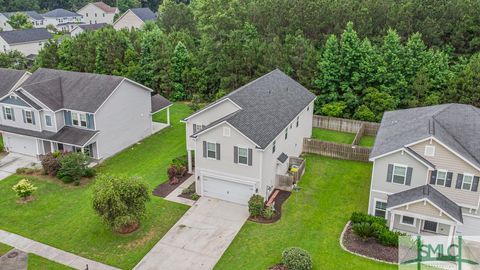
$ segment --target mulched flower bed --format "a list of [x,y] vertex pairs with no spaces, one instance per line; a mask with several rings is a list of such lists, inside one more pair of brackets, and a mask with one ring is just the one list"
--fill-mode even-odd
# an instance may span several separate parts
[[275,265],[269,268],[268,270],[288,270],[288,268],[282,264],[278,264],[276,265]]
[[354,233],[351,228],[351,223],[347,228],[344,235],[343,240],[343,244],[346,249],[355,253],[376,259],[389,262],[396,263],[398,262],[398,247],[388,247],[380,244],[377,239],[371,238],[364,241]]
[[177,196],[180,197],[188,199],[193,200],[192,197],[193,194],[196,194],[195,189],[195,182],[194,182],[187,188],[193,192],[184,193],[186,194],[181,193],[181,194]]
[[190,177],[193,174],[186,173],[184,177],[180,178],[179,179],[178,183],[171,185],[168,180],[165,183],[161,184],[154,189],[152,193],[153,193],[153,195],[164,198],[167,196],[174,190]]
[[282,206],[285,201],[290,197],[291,193],[287,191],[279,190],[280,191],[276,198],[275,198],[274,202],[275,215],[270,219],[265,219],[265,218],[261,216],[257,217],[249,217],[249,220],[254,222],[267,224],[276,222],[276,221],[280,220],[282,211]]

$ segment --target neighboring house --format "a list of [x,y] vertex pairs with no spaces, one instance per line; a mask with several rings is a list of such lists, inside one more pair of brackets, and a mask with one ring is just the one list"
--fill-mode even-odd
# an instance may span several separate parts
[[42,16],[35,11],[20,11],[18,12],[11,12],[1,13],[0,16],[0,28],[4,31],[11,31],[14,29],[8,24],[8,20],[9,22],[11,16],[17,13],[23,13],[27,15],[28,19],[32,24],[34,28],[44,28],[46,27],[45,20]]
[[39,28],[35,29],[31,29],[8,31],[0,32],[0,52],[7,52],[16,50],[22,53],[27,56],[30,55],[37,55],[40,50],[44,45],[52,36],[45,28]]
[[456,234],[469,235],[477,235],[480,231],[480,213],[479,209],[480,199],[479,185],[480,167],[480,109],[469,105],[453,104],[440,105],[388,112],[384,114],[370,159],[374,162],[373,166],[369,206],[369,214],[387,218],[390,229],[409,233],[415,235],[427,235],[438,234],[452,237]]
[[90,3],[78,10],[77,13],[83,16],[84,23],[89,24],[113,24],[115,15],[119,13],[118,8],[110,6],[102,2],[96,2],[94,3]]
[[280,70],[277,69],[243,86],[185,119],[189,171],[192,172],[194,162],[195,168],[196,190],[200,195],[217,198],[242,204],[246,204],[251,196],[256,193],[268,198],[273,189],[279,186],[277,182],[277,175],[285,175],[288,169],[289,157],[297,157],[303,152],[303,139],[311,137],[312,129],[313,108],[315,95]]
[[101,23],[97,24],[85,24],[76,26],[71,32],[69,36],[74,37],[80,34],[81,33],[89,31],[94,31],[104,27],[108,25],[109,24],[104,23]]
[[58,31],[71,31],[78,24],[82,24],[82,15],[63,9],[56,9],[45,13],[42,15],[45,19],[46,24],[55,26]]
[[121,15],[113,25],[114,29],[119,30],[124,28],[129,29],[136,28],[136,29],[140,28],[148,21],[153,21],[157,19],[157,15],[148,8],[135,8],[127,10],[122,16]]
[[0,100],[2,115],[0,119],[0,130],[3,135],[4,144],[6,151],[36,157],[54,151],[71,151],[84,152],[94,159],[103,159],[109,157],[157,131],[157,124],[152,122],[152,114],[159,110],[168,109],[171,103],[159,96],[151,96],[152,90],[128,79],[122,77],[44,69],[39,69],[17,87],[2,96]]

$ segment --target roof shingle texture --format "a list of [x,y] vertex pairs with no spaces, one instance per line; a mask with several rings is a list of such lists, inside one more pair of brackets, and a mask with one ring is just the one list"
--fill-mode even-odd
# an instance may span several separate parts
[[370,155],[371,158],[397,150],[405,146],[426,138],[431,136],[437,139],[476,166],[480,168],[480,142],[477,138],[480,133],[480,109],[470,105],[458,104],[445,104],[433,106],[386,112],[383,117],[379,131],[377,135],[373,149]]
[[116,88],[124,79],[123,77],[66,71],[47,69],[41,68],[34,72],[21,86],[26,91],[35,97],[49,108],[54,111],[65,109],[75,110],[93,113],[97,110]]
[[10,69],[0,68],[0,97],[2,97],[8,93],[13,87],[22,77],[26,72],[25,71]]
[[57,132],[45,131],[38,131],[32,130],[13,127],[12,126],[0,125],[0,131],[8,132],[22,135],[32,137],[63,143],[79,146],[84,146],[98,131],[77,128],[68,126],[64,126],[62,129]]
[[154,113],[159,111],[171,105],[173,103],[169,101],[169,100],[158,94],[151,97],[151,103],[152,111],[150,112]]
[[115,13],[117,9],[114,7],[112,7],[108,5],[103,2],[94,2],[96,3],[92,3],[92,4],[101,9],[105,12],[108,13]]
[[47,29],[43,28],[39,28],[35,29],[30,29],[10,31],[6,31],[0,32],[0,37],[5,40],[8,44],[12,44],[32,42],[47,40],[52,38],[52,36],[48,31]]
[[241,107],[241,109],[218,120],[208,125],[207,128],[224,121],[228,122],[255,143],[262,149],[266,147],[293,121],[295,117],[313,101],[317,97],[307,89],[281,71],[277,69],[241,87],[218,101],[213,104],[215,104],[227,98],[231,100],[236,104]]
[[79,17],[83,16],[79,14],[68,10],[62,9],[58,8],[60,9],[55,9],[51,11],[47,12],[43,14],[43,17],[50,17],[54,18],[61,17]]
[[156,16],[154,12],[153,12],[148,8],[132,8],[131,11],[144,22],[150,20],[156,20]]
[[99,29],[104,27],[108,25],[107,23],[100,23],[96,24],[86,24],[78,25],[81,29],[87,31],[91,31]]
[[429,185],[424,185],[401,192],[393,194],[388,196],[387,204],[387,208],[390,208],[398,206],[423,199],[427,199],[433,203],[451,216],[455,219],[463,223],[463,218],[462,211],[461,207],[431,186]]
[[44,20],[43,16],[42,16],[35,11],[21,11],[17,12],[10,12],[2,13],[6,16],[5,17],[9,18],[13,15],[17,13],[23,13],[27,15],[29,17],[35,20]]

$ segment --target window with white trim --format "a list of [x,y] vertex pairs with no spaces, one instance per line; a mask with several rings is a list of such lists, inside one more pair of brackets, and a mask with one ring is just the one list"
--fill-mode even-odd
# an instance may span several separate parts
[[445,186],[447,175],[447,171],[443,170],[439,170],[437,171],[436,180],[436,185]]
[[29,124],[33,124],[33,112],[28,110],[25,110],[25,122]]
[[13,120],[13,109],[10,107],[4,107],[5,111],[5,119],[8,120]]
[[51,127],[52,125],[52,117],[49,115],[45,115],[45,122],[46,126],[47,126]]
[[406,180],[407,168],[406,166],[398,165],[394,165],[393,169],[392,178],[392,182],[394,183],[401,184],[405,184]]
[[245,148],[238,147],[238,163],[241,164],[248,165],[248,150],[249,149]]
[[214,143],[207,142],[207,157],[209,158],[216,159],[216,144]]
[[87,119],[86,114],[80,114],[80,126],[85,127],[87,127]]
[[375,210],[374,215],[378,217],[386,218],[386,214],[387,202],[383,201],[376,201],[375,204]]
[[472,185],[474,176],[470,174],[464,174],[463,176],[463,180],[462,189],[466,190],[470,190],[472,189]]
[[400,222],[400,224],[405,225],[411,226],[415,226],[415,218],[408,216],[402,216],[402,218]]
[[86,114],[73,112],[71,113],[72,117],[72,124],[76,126],[83,127],[87,127],[87,119]]
[[433,145],[426,145],[425,148],[424,154],[425,156],[429,156],[431,157],[435,155],[435,146]]
[[73,113],[72,111],[72,124],[78,126],[79,126],[79,117],[77,113]]

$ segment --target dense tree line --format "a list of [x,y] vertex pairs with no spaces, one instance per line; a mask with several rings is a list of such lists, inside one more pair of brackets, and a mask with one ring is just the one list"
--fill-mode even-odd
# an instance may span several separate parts
[[[196,0],[187,5],[181,1],[169,0],[160,5],[158,22],[145,25],[144,29],[129,31],[115,31],[111,26],[95,32],[83,33],[72,39],[65,39],[60,45],[52,41],[42,50],[34,64],[34,68],[42,67],[125,76],[137,81],[174,100],[188,99],[209,101],[219,97],[275,68],[279,68],[318,95],[316,112],[328,115],[378,121],[385,110],[451,102],[459,102],[480,105],[480,87],[477,83],[480,69],[480,56],[476,54],[480,42],[475,41],[480,31],[479,1],[406,1],[380,1],[314,0],[310,1],[286,0]],[[0,66],[15,63],[17,68],[24,62],[0,56]]]

